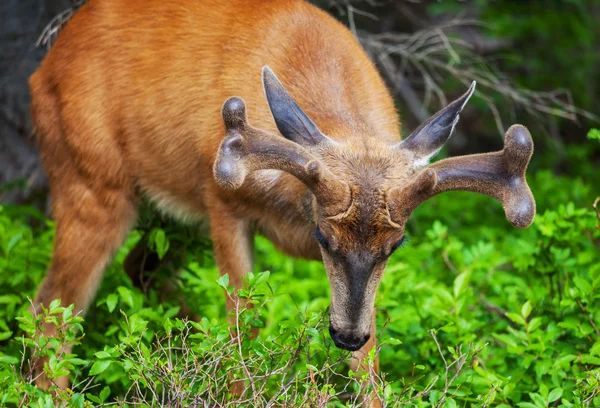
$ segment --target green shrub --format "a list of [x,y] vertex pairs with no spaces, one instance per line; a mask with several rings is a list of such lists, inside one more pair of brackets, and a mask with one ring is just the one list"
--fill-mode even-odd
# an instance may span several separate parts
[[[54,224],[28,207],[0,207],[0,392],[1,406],[53,406],[51,394],[35,389],[32,367],[38,357],[48,356],[48,369],[54,377],[69,371],[73,390],[60,392],[55,400],[69,406],[191,405],[300,406],[358,406],[361,386],[374,391],[391,406],[440,407],[494,406],[499,407],[600,406],[600,234],[598,218],[592,206],[594,180],[565,179],[543,171],[529,178],[538,203],[538,216],[530,229],[515,230],[506,222],[500,205],[488,198],[466,193],[451,193],[439,196],[417,210],[409,225],[412,241],[390,259],[377,299],[381,380],[374,373],[356,374],[349,371],[348,353],[334,347],[327,333],[328,282],[321,263],[290,259],[280,254],[263,237],[256,237],[256,269],[240,295],[256,307],[238,312],[238,336],[233,336],[225,314],[223,291],[229,286],[226,276],[220,279],[206,239],[195,237],[192,229],[162,224],[146,213],[108,270],[97,297],[84,321],[56,303],[38,317],[26,312],[50,260]],[[168,260],[142,293],[122,271],[124,256],[141,238]],[[177,292],[201,319],[197,322],[180,319],[178,298],[161,299],[167,279],[176,285]],[[30,338],[44,318],[61,327],[59,339]],[[239,401],[225,391],[234,379],[243,379],[248,387]],[[73,355],[60,355],[60,344],[74,344]],[[252,329],[260,329],[256,340],[249,335]]]

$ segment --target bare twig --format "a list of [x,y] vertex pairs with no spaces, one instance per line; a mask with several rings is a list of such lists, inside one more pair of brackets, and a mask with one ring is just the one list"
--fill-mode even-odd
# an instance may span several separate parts
[[72,6],[60,13],[49,22],[43,30],[36,43],[36,47],[44,46],[48,49],[50,49],[58,36],[59,32],[81,6],[87,2],[87,0],[72,0]]
[[410,34],[387,32],[379,34],[357,31],[359,38],[367,50],[381,66],[390,83],[399,84],[393,91],[406,101],[412,113],[421,121],[423,115],[419,111],[418,105],[406,90],[406,78],[412,78],[412,82],[419,82],[424,89],[423,105],[425,110],[434,94],[442,106],[447,102],[440,85],[445,77],[450,76],[467,85],[475,79],[480,86],[477,94],[491,109],[500,133],[504,134],[505,129],[500,117],[499,111],[492,97],[493,93],[500,94],[508,101],[523,108],[533,116],[538,117],[543,114],[556,116],[576,121],[580,116],[596,121],[600,120],[597,116],[574,105],[569,90],[559,89],[548,92],[539,92],[516,87],[509,82],[505,75],[497,71],[491,61],[478,54],[472,44],[450,35],[461,27],[470,26],[485,27],[483,23],[475,20],[455,20],[445,24],[424,29]]
[[[477,355],[487,344],[487,342],[482,348],[472,351],[471,343],[468,346],[466,352],[462,352],[462,345],[458,346],[457,352],[458,356],[450,363],[447,362],[434,330],[430,330],[429,332],[436,345],[445,367],[445,372],[444,387],[440,399],[436,405],[438,408],[443,406],[450,388],[464,367],[468,359],[473,360]],[[450,378],[450,369],[455,366],[454,373]]]

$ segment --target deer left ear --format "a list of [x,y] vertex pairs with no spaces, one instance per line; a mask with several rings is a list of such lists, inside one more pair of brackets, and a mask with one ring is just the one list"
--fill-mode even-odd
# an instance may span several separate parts
[[474,92],[476,83],[474,80],[465,94],[438,112],[423,123],[407,138],[396,145],[397,148],[408,150],[414,153],[418,161],[422,162],[422,165],[427,164],[428,160],[437,154],[450,137],[455,126],[458,121],[460,113]]
[[262,70],[263,86],[268,104],[278,129],[283,136],[289,140],[305,146],[315,145],[330,139],[321,132],[314,123],[298,105],[287,91],[273,72],[267,65]]

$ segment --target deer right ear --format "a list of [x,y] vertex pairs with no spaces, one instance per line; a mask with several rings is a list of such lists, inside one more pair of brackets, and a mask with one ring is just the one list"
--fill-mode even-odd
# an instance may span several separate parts
[[438,112],[423,123],[407,138],[396,145],[396,147],[413,152],[419,162],[423,165],[427,164],[430,158],[436,155],[450,137],[455,126],[458,121],[460,113],[474,92],[476,83],[474,80],[465,94]]
[[262,72],[262,77],[263,85],[267,101],[277,127],[281,134],[287,139],[302,145],[314,145],[330,139],[321,132],[310,118],[303,111],[297,104],[290,95],[273,72],[268,66],[264,66]]

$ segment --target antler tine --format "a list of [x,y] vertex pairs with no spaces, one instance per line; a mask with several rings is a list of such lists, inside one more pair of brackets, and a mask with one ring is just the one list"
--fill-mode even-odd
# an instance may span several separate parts
[[390,192],[391,200],[390,215],[394,218],[406,218],[416,207],[429,198],[444,191],[457,190],[471,191],[490,196],[501,202],[504,208],[507,219],[515,227],[524,228],[532,224],[535,214],[535,202],[525,178],[525,172],[533,152],[533,142],[529,132],[523,125],[514,125],[506,132],[504,149],[499,152],[471,155],[445,159],[429,165],[417,178],[414,182],[402,189],[397,189]]
[[219,148],[213,170],[214,176],[217,182],[222,188],[232,190],[240,188],[249,173],[257,170],[272,169],[284,171],[294,176],[304,183],[313,193],[321,205],[328,208],[330,212],[334,212],[338,207],[343,207],[340,212],[347,208],[348,203],[341,203],[338,198],[335,203],[328,199],[332,189],[339,188],[348,189],[348,186],[336,179],[333,175],[320,161],[304,148],[298,144],[281,137],[253,127],[247,122],[245,102],[240,97],[230,97],[223,106],[222,114],[226,129],[226,135]]

